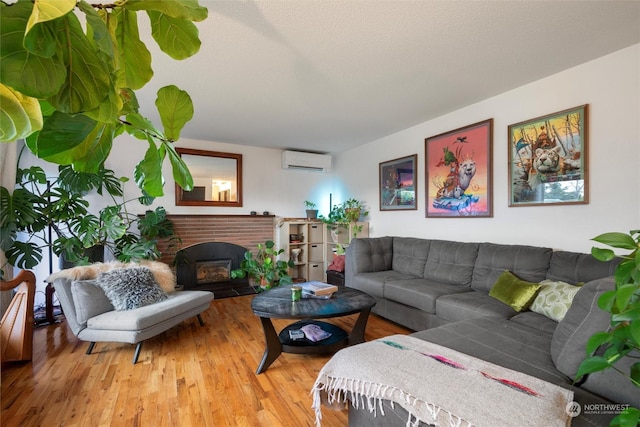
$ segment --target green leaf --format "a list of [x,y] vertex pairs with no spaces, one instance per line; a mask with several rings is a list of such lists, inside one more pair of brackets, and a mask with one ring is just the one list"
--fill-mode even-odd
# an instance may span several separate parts
[[47,57],[37,56],[26,50],[23,44],[26,26],[34,4],[29,1],[20,1],[12,5],[0,2],[0,47],[0,82],[20,92],[26,96],[41,98],[47,97],[57,93],[64,82],[66,77],[66,69],[58,57]]
[[80,10],[86,15],[87,29],[91,33],[92,39],[99,51],[103,53],[108,57],[114,59],[114,41],[105,21],[93,7],[85,1],[81,0],[78,4]]
[[110,91],[110,78],[107,66],[102,62],[93,46],[84,33],[77,17],[73,14],[68,14],[61,18],[40,25],[54,25],[63,61],[67,70],[65,82],[56,94],[48,98],[49,102],[60,111],[71,114],[80,113],[97,108],[107,96]]
[[592,239],[593,240],[606,245],[616,248],[633,250],[638,248],[638,246],[634,239],[629,235],[627,234],[616,232],[602,234]]
[[19,230],[28,230],[30,226],[36,222],[42,215],[39,209],[40,204],[45,200],[30,192],[23,188],[16,188],[11,195],[5,187],[0,187],[0,226],[5,227],[12,223],[16,225]]
[[630,368],[630,376],[632,380],[634,385],[639,388],[640,388],[640,362],[635,362]]
[[155,197],[161,197],[163,194],[163,190],[164,180],[162,174],[162,160],[159,151],[153,143],[154,142],[149,141],[149,147],[145,155],[144,159],[137,164],[134,171],[134,178],[137,185],[149,195]]
[[119,46],[120,81],[125,82],[119,86],[130,88],[134,90],[139,89],[151,80],[153,73],[151,66],[151,56],[145,44],[141,41],[138,30],[137,19],[136,13],[123,9],[113,13],[117,19],[116,40]]
[[81,144],[94,129],[96,125],[95,121],[81,114],[73,116],[56,111],[51,116],[46,119],[38,137],[34,153],[39,157],[45,159],[69,150]]
[[102,235],[100,232],[100,222],[99,218],[92,214],[88,214],[79,218],[73,222],[72,229],[78,236],[84,248],[87,248],[93,246],[100,241]]
[[40,263],[42,259],[42,250],[35,244],[31,242],[25,242],[15,241],[12,247],[7,250],[5,254],[10,265],[12,265],[21,269],[32,269]]
[[206,8],[199,5],[197,0],[179,0],[175,1],[157,0],[129,0],[125,5],[126,8],[130,10],[151,10],[160,12],[175,18],[189,19],[189,20],[197,22],[206,19],[208,15],[208,11]]
[[619,311],[624,311],[627,307],[630,302],[633,295],[638,289],[638,285],[630,283],[629,284],[625,284],[619,287],[616,291],[616,306]]
[[172,141],[179,139],[181,131],[185,124],[193,118],[194,111],[192,101],[188,93],[180,89],[173,85],[162,87],[158,92],[155,103],[160,115],[161,120],[164,128],[164,133],[167,138]]
[[128,224],[126,220],[122,218],[119,206],[110,206],[100,211],[100,220],[102,223],[102,232],[106,238],[113,240],[120,238],[127,232]]
[[593,354],[601,345],[610,341],[611,341],[611,335],[606,332],[597,332],[591,336],[587,342],[586,348],[586,352],[589,356]]
[[603,293],[598,299],[597,303],[599,308],[607,312],[611,312],[615,302],[616,294],[616,290],[611,290]]
[[26,27],[26,32],[28,33],[34,25],[61,17],[72,11],[75,6],[76,0],[39,0],[34,3],[34,7]]
[[610,249],[605,249],[594,247],[592,247],[591,252],[592,255],[597,259],[604,262],[609,261],[615,258],[616,256],[614,252]]
[[146,140],[150,137],[163,139],[164,135],[154,126],[152,122],[138,113],[131,113],[126,116],[126,121],[125,128],[128,133],[139,139]]
[[631,321],[629,327],[629,332],[633,339],[636,343],[640,343],[640,318]]
[[575,378],[579,379],[586,374],[587,374],[603,370],[611,366],[608,360],[600,356],[592,356],[582,361],[578,368]]
[[73,164],[75,169],[81,172],[92,173],[97,173],[104,163],[108,156],[112,148],[113,140],[115,136],[115,126],[111,124],[101,124],[86,138],[81,145],[75,148],[71,155]]
[[11,142],[23,138],[42,128],[43,124],[43,120],[38,99],[26,96],[0,83],[0,142]]
[[625,321],[629,321],[637,319],[640,319],[640,307],[637,307],[632,309],[612,315],[612,321],[618,322]]
[[640,423],[640,411],[636,408],[632,407],[628,407],[610,421],[609,427],[637,427]]
[[187,191],[191,191],[194,185],[193,178],[186,164],[181,157],[175,150],[174,146],[166,142],[162,142],[165,148],[170,162],[172,166],[173,177],[176,183],[182,188]]
[[151,23],[152,31],[152,35],[162,51],[174,59],[179,60],[185,59],[193,55],[199,51],[201,43],[198,34],[198,29],[191,21],[186,19],[174,18],[165,14],[149,10],[147,13]]

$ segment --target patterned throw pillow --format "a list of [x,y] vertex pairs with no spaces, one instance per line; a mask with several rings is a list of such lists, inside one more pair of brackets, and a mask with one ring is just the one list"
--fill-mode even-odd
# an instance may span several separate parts
[[564,282],[558,281],[544,280],[539,284],[543,285],[530,307],[530,310],[543,315],[558,322],[563,319],[572,303],[574,297],[580,288],[582,283],[575,286]]
[[145,267],[134,267],[130,268],[116,269],[101,273],[98,277],[97,282],[111,302],[111,303],[117,311],[129,310],[152,304],[167,299],[167,294],[158,286],[150,269]]

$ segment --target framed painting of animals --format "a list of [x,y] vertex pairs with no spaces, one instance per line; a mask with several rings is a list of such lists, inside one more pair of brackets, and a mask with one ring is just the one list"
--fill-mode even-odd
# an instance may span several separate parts
[[509,158],[509,207],[544,205],[575,204],[588,204],[588,164],[587,160],[588,132],[588,105],[583,105],[508,126]]
[[380,163],[379,165],[380,211],[406,210],[417,210],[417,170],[416,166],[417,162],[417,154]]
[[442,218],[493,217],[492,162],[493,128],[493,118],[425,139],[426,207],[426,217]]

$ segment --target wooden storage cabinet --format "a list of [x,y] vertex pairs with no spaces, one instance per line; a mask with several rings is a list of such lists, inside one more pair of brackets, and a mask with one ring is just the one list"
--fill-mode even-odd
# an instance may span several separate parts
[[332,261],[338,243],[346,248],[353,237],[369,237],[369,228],[367,222],[361,222],[345,227],[341,226],[334,230],[320,221],[310,221],[302,219],[291,219],[278,222],[276,226],[275,238],[277,247],[285,250],[280,256],[280,260],[294,260],[295,266],[289,269],[289,273],[295,281],[326,281],[326,269]]

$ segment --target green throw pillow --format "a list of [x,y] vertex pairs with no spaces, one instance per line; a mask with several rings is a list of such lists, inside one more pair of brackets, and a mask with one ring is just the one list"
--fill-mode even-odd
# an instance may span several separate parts
[[489,293],[489,295],[510,306],[515,310],[519,312],[529,307],[529,306],[535,298],[537,293],[541,286],[540,284],[528,282],[520,279],[506,269],[498,278]]
[[579,284],[575,286],[561,281],[544,280],[540,282],[542,286],[538,294],[530,306],[530,310],[543,315],[558,322],[563,319],[572,303],[573,299],[583,283]]

